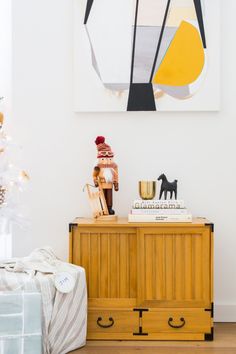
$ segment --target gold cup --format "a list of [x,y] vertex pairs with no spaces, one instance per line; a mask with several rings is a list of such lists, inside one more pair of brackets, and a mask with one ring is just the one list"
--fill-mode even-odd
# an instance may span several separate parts
[[140,197],[144,200],[151,200],[155,197],[156,191],[156,181],[139,181],[139,193]]

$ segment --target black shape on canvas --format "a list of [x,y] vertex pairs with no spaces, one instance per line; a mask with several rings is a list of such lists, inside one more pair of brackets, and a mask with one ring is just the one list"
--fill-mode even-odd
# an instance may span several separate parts
[[136,0],[135,18],[134,26],[133,37],[133,44],[132,51],[131,66],[130,83],[131,84],[133,83],[133,79],[134,65],[135,48],[136,40],[137,24],[138,14],[139,0]]
[[204,25],[203,18],[201,2],[201,0],[194,0],[194,3],[197,16],[198,20],[199,27],[200,29],[201,35],[203,46],[205,49],[206,47],[206,41]]
[[154,96],[152,84],[148,83],[132,83],[130,85],[128,102],[127,111],[156,111],[156,108]]
[[164,32],[166,24],[166,22],[168,14],[171,1],[172,0],[168,0],[167,3],[165,12],[163,21],[159,38],[157,45],[157,47],[154,60],[152,69],[149,82],[151,83],[152,81],[155,69],[157,60],[159,53],[161,45],[162,39]]
[[87,23],[88,19],[93,3],[94,0],[87,0],[86,10],[85,14],[84,23],[85,24]]

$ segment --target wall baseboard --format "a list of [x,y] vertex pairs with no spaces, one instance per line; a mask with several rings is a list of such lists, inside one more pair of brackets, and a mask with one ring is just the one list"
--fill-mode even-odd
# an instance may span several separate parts
[[214,319],[215,322],[236,322],[236,304],[215,304]]

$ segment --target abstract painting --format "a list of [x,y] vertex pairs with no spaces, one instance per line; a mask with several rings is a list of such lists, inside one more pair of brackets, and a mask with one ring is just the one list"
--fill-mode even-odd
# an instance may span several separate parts
[[75,54],[74,59],[75,111],[197,111],[218,110],[220,98],[219,64],[220,56],[220,0],[203,0],[75,0],[74,14],[75,26]]

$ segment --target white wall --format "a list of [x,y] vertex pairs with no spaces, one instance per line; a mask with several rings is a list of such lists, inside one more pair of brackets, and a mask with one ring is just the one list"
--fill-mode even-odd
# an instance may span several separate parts
[[137,180],[144,178],[155,178],[164,171],[170,179],[178,178],[179,182],[179,196],[182,197],[195,215],[205,216],[216,223],[215,242],[215,298],[217,306],[216,320],[236,320],[236,256],[235,208],[236,194],[235,184],[236,176],[235,141],[236,120],[235,97],[236,77],[236,50],[234,41],[236,4],[236,0],[228,0],[222,4],[222,110],[218,113],[181,113],[73,114],[73,104],[73,11],[72,0],[13,0],[13,62],[14,111],[11,127],[11,133],[24,148],[21,162],[31,174],[31,185],[24,199],[31,211],[32,224],[28,231],[15,230],[14,255],[25,255],[34,248],[48,244],[52,246],[60,257],[66,259],[68,251],[68,223],[76,216],[85,216],[90,214],[86,196],[82,191],[83,185],[90,180],[96,153],[94,142],[96,135],[105,135],[117,155],[116,159],[120,169],[120,191],[116,196],[116,210],[119,215],[126,215],[132,201],[137,195]]
[[6,110],[9,109],[10,104],[11,92],[11,67],[12,69],[11,60],[11,46],[12,48],[11,35],[12,31],[11,29],[12,25],[11,20],[11,1],[7,0],[0,0],[0,97],[5,97],[4,102],[5,103],[1,102],[0,107],[1,111],[2,109]]

